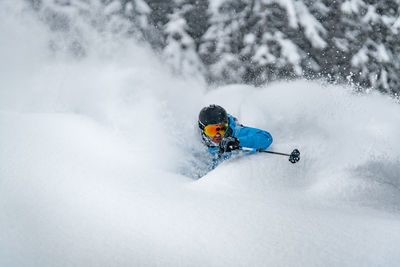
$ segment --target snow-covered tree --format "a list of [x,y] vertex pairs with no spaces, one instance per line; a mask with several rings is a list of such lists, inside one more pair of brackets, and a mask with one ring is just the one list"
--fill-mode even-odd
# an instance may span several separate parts
[[166,36],[166,45],[163,50],[163,56],[170,65],[175,73],[194,76],[202,76],[203,71],[203,64],[198,55],[195,41],[193,39],[188,33],[189,27],[184,15],[191,7],[190,5],[186,5],[177,5],[176,9],[169,17],[168,23],[166,23],[164,32]]
[[185,5],[185,11],[183,15],[187,23],[188,28],[187,29],[188,34],[192,37],[198,47],[202,37],[207,30],[210,25],[209,24],[208,1],[204,0],[183,0],[185,1],[180,1],[179,5]]
[[351,64],[349,72],[353,79],[362,86],[376,88],[385,92],[394,93],[399,91],[400,79],[400,61],[399,48],[400,40],[397,23],[399,19],[400,2],[388,0],[384,1],[347,0],[341,3],[341,10],[344,16],[351,19],[352,23],[356,25],[352,28],[357,30],[347,31],[353,45],[352,48],[351,58],[348,59]]
[[308,71],[318,71],[319,66],[307,56],[311,50],[318,54],[327,46],[326,37],[326,30],[318,20],[310,12],[305,4],[300,1],[276,1],[273,0],[257,2],[254,6],[254,14],[259,18],[251,29],[247,38],[251,40],[255,38],[256,42],[255,52],[251,55],[251,59],[249,69],[255,68],[256,72],[261,72],[261,78],[258,82],[264,83],[269,80],[295,77],[299,77]]
[[302,1],[290,0],[285,1],[271,0],[258,1],[254,0],[224,0],[211,5],[211,12],[213,16],[211,20],[212,25],[204,36],[204,41],[200,51],[204,59],[210,58],[212,76],[216,74],[224,79],[228,78],[232,82],[247,82],[259,84],[270,80],[302,76],[308,70],[318,71],[319,67],[314,60],[307,58],[309,50],[322,51],[327,45],[326,37],[327,33],[323,26]]
[[141,33],[139,39],[142,38],[147,41],[151,44],[156,45],[162,42],[159,37],[159,32],[157,32],[155,28],[151,23],[150,18],[152,10],[144,0],[120,0],[122,4],[123,8],[123,16],[129,19],[136,27]]
[[153,25],[157,28],[162,30],[164,26],[169,20],[168,16],[173,12],[175,5],[175,1],[173,0],[145,0],[148,5],[151,9],[152,11],[150,15],[150,18]]

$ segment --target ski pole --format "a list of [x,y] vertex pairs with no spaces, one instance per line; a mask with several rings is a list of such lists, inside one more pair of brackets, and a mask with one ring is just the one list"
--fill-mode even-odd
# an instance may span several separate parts
[[300,153],[298,149],[294,149],[291,153],[291,154],[284,153],[271,151],[267,150],[251,148],[247,147],[240,147],[241,150],[245,151],[249,151],[267,153],[281,155],[290,157],[289,158],[289,161],[294,164],[300,160]]

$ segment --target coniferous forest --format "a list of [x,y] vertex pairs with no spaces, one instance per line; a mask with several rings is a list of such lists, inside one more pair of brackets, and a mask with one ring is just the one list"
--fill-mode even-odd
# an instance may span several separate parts
[[186,76],[197,76],[211,85],[239,83],[262,85],[275,80],[303,78],[310,79],[320,79],[341,84],[350,84],[362,90],[374,89],[397,96],[400,90],[400,3],[395,0],[260,0],[93,0],[89,1],[77,0],[29,0],[42,19],[54,30],[69,34],[70,39],[56,40],[51,45],[54,50],[65,49],[78,57],[85,56],[85,37],[79,31],[79,19],[74,14],[87,14],[87,20],[100,31],[111,32],[127,36],[151,46],[176,74]]

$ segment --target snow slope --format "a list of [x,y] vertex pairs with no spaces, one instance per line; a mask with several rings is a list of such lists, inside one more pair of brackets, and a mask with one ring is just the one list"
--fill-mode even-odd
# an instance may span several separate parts
[[[400,260],[400,143],[400,107],[394,100],[376,93],[359,95],[346,88],[303,81],[275,83],[263,88],[234,85],[208,91],[201,82],[172,77],[164,66],[154,58],[149,50],[128,40],[107,43],[98,36],[86,57],[76,60],[63,53],[50,52],[48,40],[54,35],[17,2],[7,0],[0,3],[0,58],[0,206],[0,266],[396,266]],[[198,110],[210,103],[218,103],[240,119],[244,124],[269,130],[274,138],[273,150],[287,152],[296,147],[302,152],[302,160],[294,166],[281,156],[258,154],[228,160],[209,173],[205,172],[207,154],[200,142],[196,127]]]

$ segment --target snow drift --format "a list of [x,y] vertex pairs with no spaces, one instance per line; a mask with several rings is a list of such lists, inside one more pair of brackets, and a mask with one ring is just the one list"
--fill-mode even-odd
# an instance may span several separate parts
[[[312,266],[395,266],[400,260],[400,143],[400,107],[393,99],[376,93],[358,94],[348,88],[303,81],[275,83],[260,89],[237,84],[207,91],[202,81],[176,79],[147,49],[128,40],[107,41],[96,35],[87,55],[77,60],[64,53],[49,50],[49,40],[55,36],[19,2],[3,1],[1,5],[0,28],[1,33],[0,90],[0,266]],[[207,153],[201,144],[196,127],[197,114],[201,107],[211,103],[219,103],[244,124],[268,130],[274,137],[273,150],[287,152],[296,147],[302,152],[302,160],[294,166],[281,156],[256,154],[228,160],[211,172],[206,171]]]

